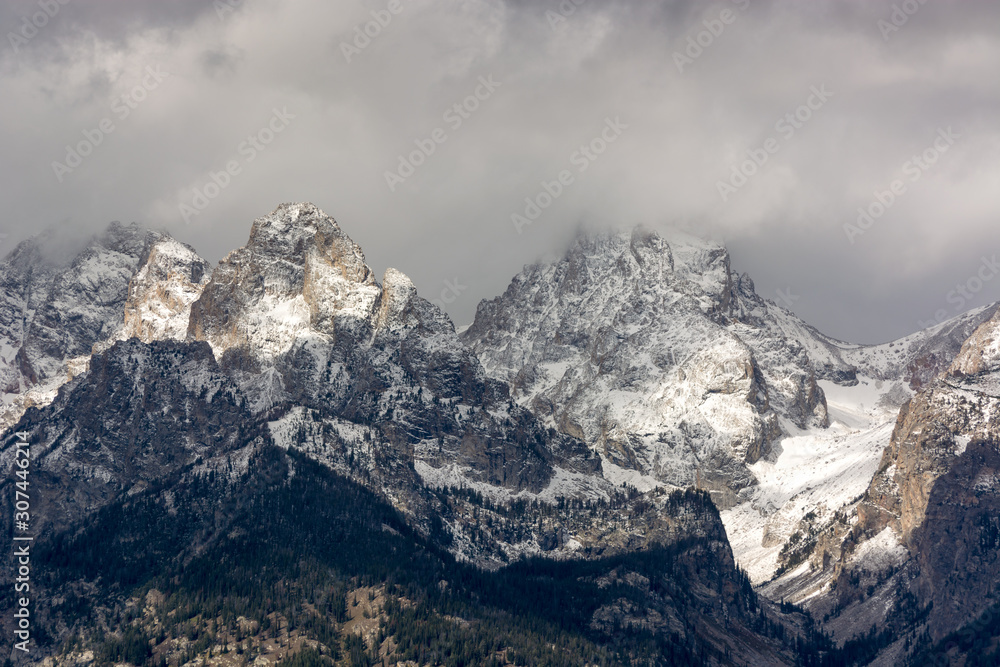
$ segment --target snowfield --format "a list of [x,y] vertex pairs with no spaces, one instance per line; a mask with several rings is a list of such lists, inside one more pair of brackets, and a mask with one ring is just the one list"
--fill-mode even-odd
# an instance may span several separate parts
[[897,412],[891,399],[909,391],[901,385],[859,376],[857,385],[848,388],[824,380],[819,383],[826,394],[831,424],[828,428],[799,429],[786,421],[782,425],[789,434],[773,447],[777,455],[749,466],[759,483],[750,489],[751,497],[743,503],[721,513],[736,559],[756,584],[772,579],[778,568],[778,556],[783,546],[807,514],[815,512],[817,526],[827,522],[841,509],[848,515],[871,482],[885,447],[889,444]]

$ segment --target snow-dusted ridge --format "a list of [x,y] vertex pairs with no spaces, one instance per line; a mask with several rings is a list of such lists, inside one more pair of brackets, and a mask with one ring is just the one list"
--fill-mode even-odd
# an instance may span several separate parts
[[[0,266],[0,365],[6,426],[29,407],[47,405],[65,383],[88,372],[92,357],[125,340],[205,342],[254,415],[275,413],[268,430],[278,444],[298,447],[347,475],[389,475],[386,465],[425,488],[465,487],[501,504],[520,499],[605,501],[625,484],[642,492],[696,486],[711,492],[719,505],[736,557],[759,583],[786,567],[801,574],[795,550],[857,524],[857,504],[876,474],[901,404],[948,366],[973,330],[998,310],[988,306],[882,346],[853,345],[827,338],[792,313],[757,295],[750,277],[732,272],[725,247],[686,235],[638,230],[580,236],[565,257],[524,268],[501,297],[481,303],[475,322],[459,330],[395,268],[376,279],[359,248],[332,218],[313,205],[292,203],[254,221],[248,242],[213,268],[192,249],[166,236],[115,224],[62,266],[40,263],[42,238],[23,243]],[[981,369],[994,363],[1000,351],[996,338],[982,339],[954,369],[965,374],[960,391],[1000,394]],[[957,437],[954,451],[960,456],[971,441]],[[338,417],[310,412],[324,407],[341,413]],[[300,443],[301,430],[323,424]],[[976,484],[988,486],[991,475],[984,473]]]

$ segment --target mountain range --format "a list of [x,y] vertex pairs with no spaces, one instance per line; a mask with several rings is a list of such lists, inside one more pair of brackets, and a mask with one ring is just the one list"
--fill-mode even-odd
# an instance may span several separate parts
[[[10,661],[23,664],[554,665],[600,664],[819,665],[998,664],[998,402],[1000,398],[1000,308],[996,303],[883,345],[852,345],[829,337],[756,292],[751,277],[734,272],[726,248],[685,234],[641,229],[580,234],[562,258],[528,266],[461,331],[397,269],[376,278],[359,247],[323,210],[289,203],[254,221],[248,242],[214,265],[168,234],[114,223],[80,250],[65,252],[49,233],[21,242],[0,264],[0,455],[5,534],[31,537],[30,652],[11,646]],[[0,581],[3,636],[17,637],[14,556]],[[22,441],[30,442],[30,472],[15,475]],[[19,524],[18,490],[30,496],[30,525]]]

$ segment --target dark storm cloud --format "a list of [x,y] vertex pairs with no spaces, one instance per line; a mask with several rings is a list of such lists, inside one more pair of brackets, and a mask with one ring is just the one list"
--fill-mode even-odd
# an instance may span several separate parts
[[[954,295],[1000,247],[996,233],[1000,176],[1000,8],[990,1],[800,2],[726,0],[717,3],[572,0],[399,0],[345,0],[334,2],[89,2],[68,0],[26,44],[7,36],[40,9],[37,2],[9,2],[0,12],[4,33],[0,78],[5,94],[2,187],[4,247],[50,224],[91,231],[116,218],[164,228],[214,260],[245,242],[251,220],[285,201],[311,200],[333,215],[362,246],[376,271],[392,265],[411,275],[424,296],[442,301],[459,324],[471,320],[477,300],[500,293],[522,264],[564,247],[579,226],[675,225],[729,243],[737,269],[750,271],[764,297],[781,300],[830,335],[862,342],[902,336],[944,311],[947,315],[1000,298],[1000,278],[985,282],[960,305]],[[898,179],[906,188],[860,235],[845,229]],[[517,225],[537,198],[567,170],[574,178],[530,224]],[[913,164],[949,126],[958,138],[913,180]],[[742,184],[733,171],[763,150],[767,159]],[[95,140],[79,164],[67,151]]]

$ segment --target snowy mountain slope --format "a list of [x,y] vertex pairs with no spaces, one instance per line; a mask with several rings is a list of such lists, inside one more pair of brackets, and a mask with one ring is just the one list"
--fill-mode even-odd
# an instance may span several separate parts
[[[511,402],[503,385],[486,377],[476,357],[460,342],[447,315],[419,296],[406,275],[389,268],[381,284],[374,278],[360,250],[325,213],[310,204],[287,204],[254,222],[248,245],[232,253],[214,270],[191,249],[163,235],[114,226],[78,256],[41,277],[18,252],[7,260],[8,301],[25,285],[53,300],[69,299],[50,284],[68,284],[81,303],[62,303],[62,314],[89,309],[95,297],[81,286],[102,285],[110,295],[101,309],[86,314],[102,318],[78,346],[78,378],[93,378],[87,367],[97,359],[102,367],[132,364],[117,357],[149,354],[134,345],[188,341],[175,354],[192,356],[192,369],[208,348],[220,372],[236,387],[234,401],[254,419],[268,423],[269,437],[282,447],[295,447],[386,496],[419,525],[427,525],[428,517],[451,514],[434,494],[449,496],[460,486],[498,503],[527,502],[539,507],[566,499],[613,504],[610,515],[628,511],[633,503],[600,474],[601,461],[573,437],[544,428],[529,411]],[[483,534],[483,526],[457,519],[447,524],[462,557],[488,565],[542,550],[549,556],[627,548],[664,534],[652,525],[673,526],[672,540],[697,525],[651,514],[648,528],[637,528],[631,520],[604,518],[609,524],[595,533],[594,523],[577,519],[579,539],[545,519],[537,529],[510,535],[497,533],[492,543],[468,539]],[[75,450],[73,468],[100,485],[116,483],[120,452],[106,451],[98,464]],[[65,372],[50,377],[42,407],[55,398],[60,387],[74,396],[82,385]],[[22,413],[31,390],[11,395],[21,408],[10,413],[12,421]],[[54,367],[68,362],[55,353],[44,361]],[[459,508],[469,503],[460,498],[449,501]]]
[[935,374],[948,367],[971,332],[999,309],[997,304],[973,310],[928,329],[882,345],[850,345],[825,336],[773,302],[757,300],[752,292],[747,293],[740,320],[754,322],[761,330],[775,329],[800,344],[813,366],[826,398],[831,426],[800,429],[784,422],[786,436],[772,447],[778,455],[750,467],[760,483],[741,498],[746,501],[723,514],[737,558],[756,582],[766,581],[787,569],[799,569],[764,589],[770,595],[796,601],[812,595],[830,583],[836,573],[823,569],[841,558],[841,542],[857,520],[857,504],[875,472],[888,444],[899,407]]
[[[1000,351],[996,305],[884,345],[856,346],[832,340],[756,293],[750,277],[732,272],[725,248],[687,236],[638,230],[579,237],[564,258],[524,268],[502,296],[481,303],[475,322],[459,336],[446,314],[420,297],[409,278],[392,268],[377,280],[359,248],[330,217],[311,204],[285,204],[254,222],[248,242],[213,269],[190,248],[163,235],[115,225],[72,258],[45,262],[42,239],[24,243],[0,265],[0,367],[7,389],[5,418],[34,436],[52,497],[43,508],[54,531],[132,489],[137,494],[189,468],[226,475],[272,444],[303,454],[387,499],[416,529],[462,560],[492,569],[532,554],[558,559],[618,557],[663,544],[706,539],[722,568],[734,557],[768,597],[806,603],[839,639],[858,636],[889,617],[939,636],[979,611],[993,590],[961,578],[959,564],[973,579],[991,560],[995,481]],[[675,487],[708,490],[723,516],[707,511],[703,493],[670,493]],[[908,598],[943,609],[916,621]],[[12,440],[8,432],[0,458],[10,464]],[[631,618],[621,608],[607,618]]]
[[[878,361],[872,365],[876,372],[899,374],[897,383],[869,380],[875,392],[857,396],[869,409],[880,406],[891,410],[883,415],[897,415],[892,408],[904,398],[909,399],[913,392],[901,384],[905,380],[922,384],[911,375],[914,364],[889,361],[887,352],[893,349],[929,351],[939,365],[954,345],[953,337],[987,314],[993,314],[961,344],[960,351],[937,379],[930,382],[907,404],[893,421],[891,437],[885,438],[884,429],[889,422],[883,421],[874,428],[880,432],[877,467],[859,502],[852,509],[850,525],[854,530],[851,543],[881,534],[890,526],[896,540],[908,544],[913,532],[923,523],[929,495],[938,477],[949,471],[954,455],[961,455],[969,442],[978,438],[992,439],[998,436],[991,406],[993,397],[1000,394],[995,388],[997,366],[997,307],[992,306],[967,313],[955,319],[891,344],[857,349],[857,358]],[[791,598],[805,594],[806,590],[796,590],[792,582],[778,582],[773,586]],[[838,545],[831,543],[827,561],[840,559]],[[907,437],[916,437],[919,444],[908,448],[901,445]],[[828,396],[836,396],[834,387],[827,387]],[[848,537],[841,529],[836,536],[843,540]],[[873,433],[870,427],[860,434]]]
[[834,556],[820,547],[813,551],[817,542],[825,543],[821,530],[848,525],[858,501],[867,488],[889,441],[900,400],[910,395],[901,393],[901,385],[891,385],[859,375],[855,386],[839,386],[829,381],[819,382],[826,394],[831,423],[829,428],[796,429],[791,424],[785,425],[790,434],[774,445],[775,456],[750,466],[760,483],[748,492],[749,499],[722,514],[737,559],[756,583],[768,581],[780,570],[796,565],[799,556],[814,556],[820,568]]
[[826,397],[832,427],[810,427],[800,431],[793,424],[783,423],[786,436],[773,447],[777,455],[750,467],[760,484],[742,494],[745,502],[723,514],[736,557],[758,583],[788,569],[799,569],[764,589],[770,597],[797,600],[816,595],[836,574],[825,567],[841,559],[841,542],[857,520],[857,506],[889,442],[898,409],[921,387],[950,364],[971,332],[997,312],[999,304],[975,309],[928,329],[881,345],[853,345],[829,338],[773,302],[760,300],[752,290],[743,290],[738,320],[755,324],[757,331],[776,331],[799,344],[808,357]]
[[[555,558],[610,555],[691,538],[715,539],[730,556],[717,515],[687,512],[688,505],[706,504],[701,495],[674,497],[662,490],[644,497],[625,493],[602,476],[600,459],[575,438],[543,427],[530,411],[510,401],[505,385],[487,377],[473,354],[460,342],[448,317],[418,294],[406,275],[390,268],[380,285],[364,262],[364,255],[331,218],[310,204],[286,204],[254,222],[248,245],[233,252],[213,270],[190,249],[166,237],[152,236],[128,283],[124,299],[113,304],[120,319],[103,340],[94,341],[88,369],[60,389],[53,404],[30,410],[19,422],[45,452],[39,464],[70,489],[61,494],[51,519],[59,525],[99,507],[118,490],[148,486],[203,457],[224,472],[233,456],[247,461],[246,447],[269,442],[301,452],[381,494],[422,530],[444,531],[449,548],[459,557],[490,568],[533,553]],[[519,521],[511,521],[509,506],[519,507]],[[87,419],[74,424],[73,412],[87,413]]]

